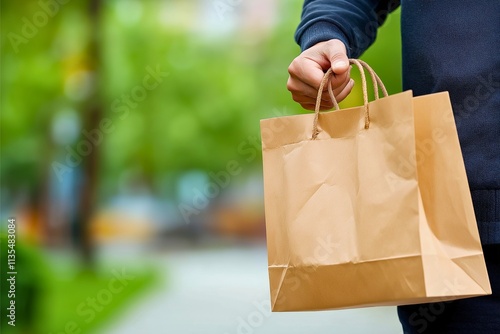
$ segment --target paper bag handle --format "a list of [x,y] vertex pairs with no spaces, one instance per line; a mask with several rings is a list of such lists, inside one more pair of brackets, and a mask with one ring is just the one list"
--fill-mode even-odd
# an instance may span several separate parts
[[[349,62],[357,66],[361,75],[363,96],[365,113],[365,129],[369,129],[370,120],[369,115],[368,100],[367,83],[364,70],[366,69],[369,73],[371,77],[375,94],[375,99],[379,99],[379,88],[381,88],[384,96],[385,97],[389,95],[383,83],[380,78],[370,66],[364,61],[357,59],[349,59]],[[326,83],[328,83],[328,92],[331,100],[332,100],[335,110],[340,109],[334,95],[332,88],[329,82],[333,73],[332,69],[329,68],[320,84],[316,101],[315,110],[315,115],[313,123],[313,127],[312,140],[316,139],[319,132],[317,127],[323,90]]]
[[365,69],[369,72],[373,85],[376,100],[379,99],[379,88],[382,90],[384,97],[388,97],[388,93],[385,86],[378,75],[376,73],[366,62],[360,59],[356,59],[362,66]]

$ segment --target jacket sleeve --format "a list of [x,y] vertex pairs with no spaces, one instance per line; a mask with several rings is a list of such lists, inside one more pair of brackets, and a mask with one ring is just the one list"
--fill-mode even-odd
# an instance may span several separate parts
[[376,37],[378,27],[384,22],[388,14],[397,8],[400,4],[400,0],[305,0],[303,8],[301,21],[295,34],[295,39],[303,51],[319,42],[334,39],[339,39],[346,45],[348,56],[356,58],[360,56],[374,41]]

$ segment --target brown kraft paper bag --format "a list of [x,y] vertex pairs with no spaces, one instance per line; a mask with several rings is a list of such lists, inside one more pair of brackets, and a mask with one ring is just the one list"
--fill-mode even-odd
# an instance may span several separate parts
[[[364,106],[319,113],[319,103],[324,85],[328,84],[330,96],[337,107],[329,82],[331,71],[327,72],[320,88],[315,113],[266,119],[261,121],[264,179],[266,226],[272,311],[303,311],[433,302],[491,294],[489,283],[449,96],[447,92],[415,97],[408,91],[389,96],[378,77],[365,62],[350,60],[361,70],[364,101]],[[370,73],[376,93],[374,101],[368,102],[366,80],[363,67]],[[378,85],[386,97],[378,98]]]

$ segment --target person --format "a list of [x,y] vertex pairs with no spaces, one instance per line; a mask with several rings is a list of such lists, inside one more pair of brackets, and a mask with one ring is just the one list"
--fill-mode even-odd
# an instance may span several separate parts
[[[341,101],[351,92],[354,83],[350,76],[349,58],[358,58],[375,40],[378,27],[382,25],[388,15],[397,8],[401,6],[402,69],[404,90],[412,89],[415,96],[442,91],[449,91],[479,230],[493,295],[440,303],[400,306],[397,313],[405,333],[470,334],[500,333],[500,0],[443,0],[439,1],[423,0],[384,1],[370,0],[305,0],[303,8],[302,19],[294,36],[303,52],[290,63],[287,86],[294,100],[306,109],[313,110],[318,89],[325,71],[331,67],[334,74],[331,84],[337,100]],[[321,103],[321,110],[332,108],[332,102],[325,93]]]

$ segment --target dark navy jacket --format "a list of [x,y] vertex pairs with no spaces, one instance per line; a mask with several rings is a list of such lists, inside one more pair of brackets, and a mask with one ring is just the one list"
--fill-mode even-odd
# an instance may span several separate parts
[[404,0],[400,1],[354,0],[305,0],[302,19],[296,33],[296,40],[303,50],[321,41],[339,38],[347,46],[349,57],[359,57],[375,40],[377,29],[384,21],[387,15],[401,4],[401,20],[403,68],[403,90],[412,89],[415,96],[448,90],[452,103],[481,238],[484,244],[500,243],[500,0]]

